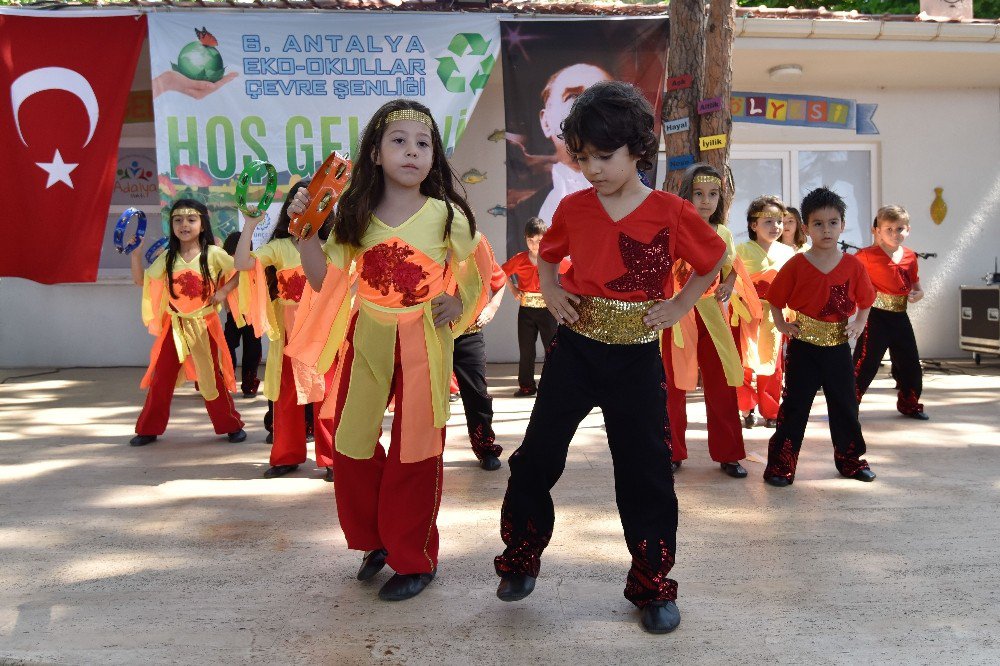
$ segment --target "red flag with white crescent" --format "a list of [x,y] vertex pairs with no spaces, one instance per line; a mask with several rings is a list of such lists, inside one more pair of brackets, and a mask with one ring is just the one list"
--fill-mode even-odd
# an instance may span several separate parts
[[0,145],[4,146],[0,167],[0,191],[4,213],[0,218],[0,276],[22,277],[46,284],[95,281],[114,182],[118,147],[127,100],[146,29],[146,19],[143,15],[85,16],[28,16],[21,12],[0,14]]

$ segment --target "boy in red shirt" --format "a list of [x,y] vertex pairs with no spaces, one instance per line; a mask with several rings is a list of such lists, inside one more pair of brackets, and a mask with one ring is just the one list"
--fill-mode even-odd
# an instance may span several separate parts
[[[518,388],[514,393],[514,397],[525,397],[535,395],[537,391],[535,380],[536,339],[541,336],[543,347],[547,351],[556,332],[557,322],[547,308],[540,289],[538,266],[539,246],[548,227],[541,218],[531,217],[525,225],[525,239],[528,250],[514,255],[501,267],[508,278],[508,285],[520,305],[518,312],[517,327],[519,350]],[[569,261],[565,259],[558,272],[563,273],[568,269]]]
[[920,420],[929,420],[919,400],[922,390],[922,373],[914,333],[907,312],[907,303],[917,303],[923,296],[918,274],[918,261],[915,252],[901,245],[910,233],[909,214],[900,206],[891,205],[880,208],[874,221],[873,230],[876,244],[858,251],[856,255],[865,267],[877,293],[870,316],[854,350],[855,371],[857,386],[857,399],[859,403],[876,375],[885,352],[889,349],[898,386],[897,410],[903,415]]
[[[507,548],[494,561],[501,582],[496,593],[504,601],[517,601],[531,593],[540,569],[540,556],[552,536],[554,509],[550,492],[564,470],[569,444],[581,420],[595,407],[601,407],[614,464],[617,503],[632,564],[626,580],[625,597],[641,609],[641,625],[652,633],[665,633],[677,628],[681,618],[676,605],[677,583],[667,577],[674,563],[677,519],[663,368],[657,333],[677,322],[695,303],[721,267],[726,245],[688,202],[670,193],[651,190],[640,182],[636,168],[649,168],[658,155],[652,108],[637,88],[621,82],[600,82],[582,92],[562,126],[564,140],[593,187],[564,197],[541,244],[538,270],[546,305],[560,324],[543,371],[537,400],[522,444],[509,460],[511,474],[501,513],[501,535]],[[682,258],[694,269],[690,281],[674,296],[672,265]],[[559,285],[556,277],[560,260],[572,254],[573,263]]]
[[[867,451],[859,421],[849,338],[854,338],[864,329],[875,293],[864,267],[858,259],[839,250],[837,242],[844,229],[845,202],[835,193],[823,187],[811,191],[802,201],[802,214],[812,246],[808,251],[795,255],[784,264],[768,289],[766,297],[777,329],[789,338],[785,361],[785,385],[775,431],[769,442],[768,463],[764,473],[764,480],[772,486],[788,486],[793,482],[799,453],[812,404],[818,390],[822,388],[826,399],[836,467],[843,476],[861,481],[874,481],[875,475],[861,456]],[[795,311],[795,322],[787,323],[781,310],[786,307]],[[857,318],[847,322],[856,309]]]

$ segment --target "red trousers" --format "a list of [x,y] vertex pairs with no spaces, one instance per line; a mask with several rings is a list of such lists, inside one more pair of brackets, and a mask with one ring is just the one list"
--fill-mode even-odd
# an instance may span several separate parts
[[749,369],[744,370],[744,385],[737,388],[738,405],[741,412],[748,412],[756,407],[763,418],[776,420],[781,397],[784,365],[783,357],[779,355],[776,361],[774,373],[766,376],[756,375],[756,391],[753,387],[753,372]]
[[[270,457],[270,465],[297,465],[305,462],[307,454],[306,443],[305,405],[298,404],[295,382],[289,356],[282,356],[281,382],[278,397],[273,406],[273,442]],[[333,467],[332,420],[318,418],[322,402],[316,402],[313,409],[314,419],[314,437],[315,459],[317,467]],[[333,374],[332,370],[327,376],[327,394]]]
[[[178,375],[182,367],[177,355],[172,333],[168,331],[156,362],[144,406],[136,424],[135,432],[140,435],[162,435],[165,431],[168,421],[171,402],[174,392]],[[219,396],[211,401],[205,401],[205,405],[217,435],[240,431],[244,425],[224,381],[223,376],[216,361],[215,380]],[[218,359],[218,348],[214,339],[210,340],[212,359]]]
[[[737,462],[746,456],[740,422],[736,388],[727,384],[725,373],[714,344],[700,315],[694,311],[698,330],[697,359],[701,374],[707,414],[708,447],[711,458],[717,462]],[[688,458],[685,437],[687,424],[686,407],[686,393],[674,384],[672,363],[665,359],[667,386],[667,409],[670,426],[673,461],[682,461]]]
[[[400,456],[403,390],[398,341],[391,394],[397,397],[388,454],[380,443],[376,443],[373,457],[365,460],[352,459],[334,450],[335,493],[340,523],[349,548],[360,550],[387,549],[387,564],[399,574],[431,573],[437,569],[439,538],[436,521],[441,499],[443,475],[443,455],[413,463],[401,463]],[[339,422],[347,392],[350,372],[344,372],[336,411],[335,426]],[[353,348],[349,347],[341,362],[349,369],[353,362]]]

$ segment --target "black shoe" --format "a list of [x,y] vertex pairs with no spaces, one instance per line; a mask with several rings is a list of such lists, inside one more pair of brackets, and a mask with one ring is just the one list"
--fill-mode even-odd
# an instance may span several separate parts
[[458,393],[450,393],[449,398],[449,402],[452,403],[457,403],[460,399],[460,394]]
[[247,433],[242,429],[234,432],[228,433],[227,437],[228,441],[233,443],[237,443],[245,441],[247,437]]
[[925,413],[921,411],[917,411],[919,412],[915,412],[907,414],[903,414],[903,416],[917,420],[925,421],[929,420],[929,416]]
[[435,573],[405,574],[396,573],[383,585],[378,594],[379,598],[384,601],[400,601],[412,598],[422,592],[435,576]]
[[738,462],[720,463],[721,469],[728,475],[734,478],[745,478],[748,474],[747,470]]
[[498,457],[488,454],[486,454],[480,461],[480,467],[485,470],[490,471],[494,471],[500,469],[501,465],[501,462]]
[[658,634],[670,633],[680,625],[680,615],[678,607],[674,601],[666,601],[664,602],[653,602],[643,608],[641,612],[641,624],[648,633]]
[[501,577],[501,581],[497,589],[497,597],[506,602],[511,602],[520,600],[528,596],[534,590],[536,578],[526,574],[513,574]]
[[528,397],[536,395],[538,389],[534,387],[520,387],[513,393],[513,397]]
[[756,423],[756,419],[754,413],[752,412],[742,417],[744,429],[752,429]]
[[765,482],[770,485],[777,487],[785,487],[791,485],[792,481],[780,476],[769,476],[764,478]]
[[379,549],[368,552],[363,558],[362,564],[357,574],[357,579],[361,581],[365,581],[370,579],[383,569],[386,563],[387,551],[383,549]]
[[157,436],[153,435],[137,435],[129,441],[130,446],[137,447],[144,446],[149,444],[157,440]]
[[871,482],[875,480],[876,474],[868,468],[857,471],[856,473],[849,477],[855,480],[866,482]]
[[770,428],[776,428],[777,426],[777,420],[775,419],[765,419],[765,424],[764,422],[765,427]]
[[269,432],[267,436],[266,435],[265,443],[272,444],[273,442],[273,433]]
[[298,469],[298,464],[294,465],[280,465],[272,466],[263,474],[263,478],[269,479],[283,476],[292,472]]
[[326,472],[324,476],[324,482],[334,482],[334,473],[332,467],[326,467]]
[[682,462],[683,461],[672,461],[671,464],[671,469],[673,473],[675,473],[681,468]]

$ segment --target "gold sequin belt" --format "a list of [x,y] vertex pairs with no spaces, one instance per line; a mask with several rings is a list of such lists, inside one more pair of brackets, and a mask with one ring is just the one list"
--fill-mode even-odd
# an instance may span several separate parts
[[577,322],[566,324],[571,330],[584,336],[608,344],[641,344],[651,342],[658,339],[658,333],[642,322],[649,309],[656,301],[652,300],[635,302],[623,301],[593,296],[580,296],[580,301],[573,306],[579,316]]
[[895,295],[878,292],[872,307],[882,310],[893,312],[905,312],[907,309],[907,295]]
[[463,335],[473,334],[481,332],[484,329],[474,323],[464,331]]
[[795,322],[799,328],[797,339],[818,346],[828,347],[842,344],[847,342],[846,328],[847,324],[846,319],[835,322],[829,322],[813,319],[797,311]]
[[543,308],[547,307],[544,299],[541,293],[535,292],[522,292],[520,303],[521,307],[538,308]]

